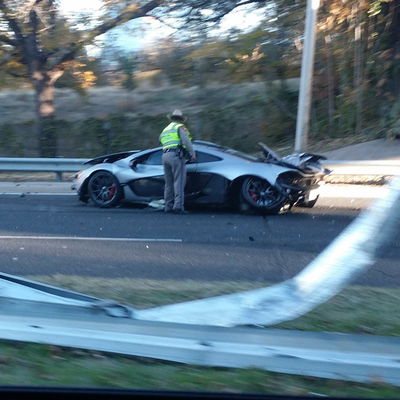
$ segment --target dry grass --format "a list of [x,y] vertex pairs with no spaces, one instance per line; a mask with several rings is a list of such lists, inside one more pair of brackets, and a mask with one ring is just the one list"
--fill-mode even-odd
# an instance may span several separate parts
[[[104,118],[110,114],[121,113],[143,114],[148,116],[166,114],[174,108],[184,108],[187,114],[198,111],[199,105],[198,91],[197,87],[187,88],[180,88],[170,87],[158,88],[140,87],[133,91],[129,91],[114,87],[99,87],[88,90],[86,95],[82,96],[71,89],[56,89],[55,94],[55,102],[58,118],[70,121],[86,119],[91,117]],[[2,107],[1,123],[17,123],[29,121],[33,121],[35,117],[34,110],[33,91],[21,90],[9,91],[4,89],[0,93],[0,103]],[[234,101],[242,101],[252,95],[259,95],[264,93],[265,89],[262,83],[251,83],[249,84],[212,86],[207,96],[207,105],[224,100],[224,104]]]

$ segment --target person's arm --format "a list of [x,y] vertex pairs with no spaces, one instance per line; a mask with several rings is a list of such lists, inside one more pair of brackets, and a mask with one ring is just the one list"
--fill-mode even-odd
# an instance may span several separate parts
[[195,152],[193,148],[191,140],[189,138],[186,127],[183,127],[183,126],[179,128],[179,134],[182,144],[189,153],[191,157],[191,158],[193,162],[196,158]]

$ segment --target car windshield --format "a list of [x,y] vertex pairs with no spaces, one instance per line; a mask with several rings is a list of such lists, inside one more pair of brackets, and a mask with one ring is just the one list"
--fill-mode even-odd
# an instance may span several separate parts
[[43,388],[45,398],[102,398],[125,395],[142,396],[229,398],[400,398],[400,242],[399,237],[400,167],[400,0],[205,0],[201,1],[141,0],[0,0],[0,397],[9,399],[17,389],[29,399],[37,398],[33,392]]

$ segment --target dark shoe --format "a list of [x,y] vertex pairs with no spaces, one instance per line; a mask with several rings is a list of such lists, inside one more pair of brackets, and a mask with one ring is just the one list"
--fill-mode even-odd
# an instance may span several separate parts
[[164,209],[163,211],[166,213],[172,213],[175,212],[171,209]]

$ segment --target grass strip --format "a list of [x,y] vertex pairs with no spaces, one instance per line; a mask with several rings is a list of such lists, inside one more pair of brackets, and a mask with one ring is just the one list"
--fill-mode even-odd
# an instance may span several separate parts
[[[138,357],[131,357],[77,349],[69,349],[48,345],[0,342],[0,385],[30,385],[96,387],[114,387],[138,389],[191,391],[212,391],[283,394],[300,396],[312,393],[323,395],[344,397],[385,398],[400,398],[400,388],[385,384],[378,380],[370,384],[364,384],[275,373],[253,368],[244,369],[200,367]],[[397,306],[400,300],[400,289],[388,289],[364,287],[350,287],[303,317],[274,326],[278,328],[317,331],[329,331],[400,336],[400,313]],[[103,298],[110,298],[138,308],[149,307],[262,287],[266,283],[230,282],[161,281],[137,279],[121,279],[85,278],[73,276],[54,275],[50,276],[30,276],[34,280]]]
[[[400,336],[400,313],[398,305],[400,301],[400,289],[394,288],[382,288],[359,286],[352,286],[345,289],[329,301],[317,307],[309,313],[294,320],[275,325],[276,328],[315,331],[330,331],[346,333],[365,333],[377,335]],[[51,276],[31,276],[27,278],[101,298],[112,299],[127,305],[140,309],[243,291],[269,286],[264,282],[228,281],[205,282],[190,280],[155,280],[120,278],[115,279],[103,278],[87,278],[76,276],[55,275]]]

